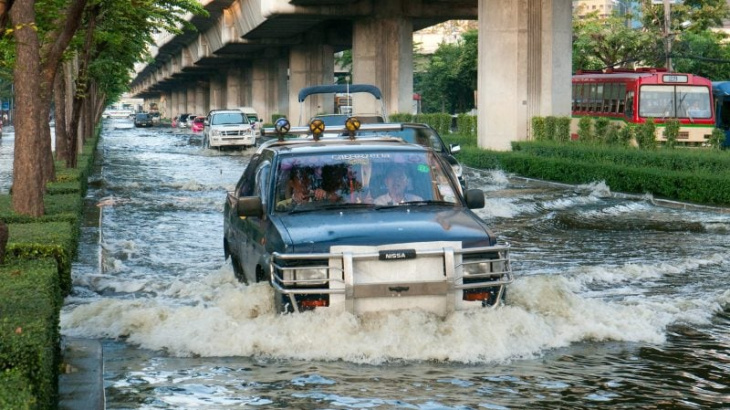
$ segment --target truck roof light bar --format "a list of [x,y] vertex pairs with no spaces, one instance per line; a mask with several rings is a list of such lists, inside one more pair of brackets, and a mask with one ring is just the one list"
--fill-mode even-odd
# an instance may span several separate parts
[[299,135],[312,136],[315,141],[319,141],[322,134],[326,133],[341,134],[347,134],[351,140],[354,140],[358,131],[384,132],[391,131],[399,131],[403,130],[402,124],[394,123],[374,123],[362,124],[357,117],[350,117],[346,120],[345,125],[329,126],[328,128],[321,119],[315,119],[307,126],[292,127],[287,119],[281,118],[276,121],[274,128],[267,127],[262,129],[262,135],[277,135],[280,142],[283,141],[285,135]]

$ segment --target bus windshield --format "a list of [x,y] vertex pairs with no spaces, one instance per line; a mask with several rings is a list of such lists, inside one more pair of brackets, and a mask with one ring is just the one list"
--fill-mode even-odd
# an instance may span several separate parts
[[645,85],[640,88],[639,105],[639,117],[668,118],[710,119],[712,114],[710,104],[710,91],[707,87],[693,86],[659,85]]

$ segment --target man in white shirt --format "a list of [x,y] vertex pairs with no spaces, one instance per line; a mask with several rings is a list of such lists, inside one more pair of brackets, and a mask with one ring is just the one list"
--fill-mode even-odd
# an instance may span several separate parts
[[401,167],[392,167],[386,175],[385,184],[388,192],[374,199],[374,204],[379,205],[395,205],[406,202],[415,201],[422,201],[423,199],[419,196],[405,192],[408,185],[408,178],[405,170]]

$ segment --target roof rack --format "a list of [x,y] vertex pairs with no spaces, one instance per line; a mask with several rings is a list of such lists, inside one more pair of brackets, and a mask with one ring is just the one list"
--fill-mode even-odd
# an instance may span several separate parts
[[300,135],[311,136],[315,141],[319,141],[321,135],[325,132],[349,135],[350,140],[355,140],[357,135],[358,131],[378,131],[382,132],[391,131],[399,131],[403,130],[402,124],[382,123],[362,124],[357,117],[350,117],[345,121],[345,125],[341,125],[326,127],[323,121],[319,119],[315,119],[310,122],[308,126],[292,127],[287,118],[281,118],[277,120],[273,128],[269,127],[262,129],[262,136],[270,135],[274,135],[278,136],[278,141],[283,141],[286,135]]

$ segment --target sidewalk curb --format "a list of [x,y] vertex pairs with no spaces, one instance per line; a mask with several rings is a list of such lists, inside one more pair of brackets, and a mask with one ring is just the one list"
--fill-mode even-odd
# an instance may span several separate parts
[[103,356],[101,343],[97,339],[63,338],[61,344],[63,369],[59,377],[59,410],[76,410],[80,409],[91,410],[103,410],[105,406],[105,399],[103,373]]

